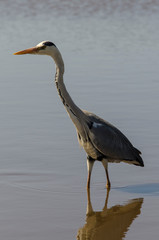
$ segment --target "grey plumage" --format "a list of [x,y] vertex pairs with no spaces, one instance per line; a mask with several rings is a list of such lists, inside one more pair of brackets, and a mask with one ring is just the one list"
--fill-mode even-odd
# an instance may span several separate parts
[[[91,142],[95,149],[105,156],[110,162],[119,161],[126,161],[130,163],[132,163],[132,162],[137,165],[144,166],[142,159],[140,156],[141,152],[133,146],[123,133],[111,124],[100,118],[94,114],[84,111],[84,112],[88,117],[91,127],[89,130],[89,137]],[[94,123],[98,124],[95,128]]]

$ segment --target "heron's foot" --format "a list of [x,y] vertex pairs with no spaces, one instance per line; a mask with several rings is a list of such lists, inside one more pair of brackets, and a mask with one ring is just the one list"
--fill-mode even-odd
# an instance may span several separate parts
[[110,182],[109,181],[106,185],[107,190],[110,190],[111,186]]

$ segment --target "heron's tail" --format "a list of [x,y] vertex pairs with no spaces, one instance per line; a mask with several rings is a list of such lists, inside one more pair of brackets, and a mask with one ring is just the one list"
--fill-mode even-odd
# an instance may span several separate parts
[[143,160],[140,155],[141,155],[141,153],[138,149],[134,148],[134,149],[136,153],[136,158],[137,164],[134,164],[138,166],[144,167],[144,163]]

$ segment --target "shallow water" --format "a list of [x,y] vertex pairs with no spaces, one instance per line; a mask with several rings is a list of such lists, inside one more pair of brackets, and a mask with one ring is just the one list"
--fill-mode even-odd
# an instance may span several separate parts
[[[57,1],[53,0],[39,1],[13,1],[6,0],[0,2],[1,62],[0,103],[1,108],[0,123],[1,134],[0,139],[1,152],[0,165],[0,233],[3,240],[77,239],[84,240],[88,235],[91,240],[112,239],[158,239],[159,215],[158,211],[159,191],[159,171],[158,150],[159,130],[158,126],[159,118],[158,108],[159,98],[159,67],[159,35],[158,30],[159,6],[157,1],[117,1],[104,0],[97,1]],[[124,164],[110,164],[109,171],[112,187],[109,195],[108,206],[104,208],[106,199],[105,178],[105,173],[100,163],[96,163],[93,170],[90,196],[87,207],[86,175],[86,157],[84,151],[79,148],[76,138],[76,132],[58,97],[54,83],[55,67],[50,58],[39,56],[13,56],[12,53],[35,45],[45,39],[49,39],[55,43],[62,53],[65,63],[65,82],[69,92],[78,106],[93,112],[117,126],[131,141],[138,148],[142,151],[145,167],[141,168]],[[87,208],[91,211],[86,215]]]

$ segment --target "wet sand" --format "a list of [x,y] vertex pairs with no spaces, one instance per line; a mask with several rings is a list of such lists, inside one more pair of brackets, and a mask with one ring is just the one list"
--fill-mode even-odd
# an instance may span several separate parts
[[[115,1],[100,1],[96,3],[81,1],[76,4],[72,1],[38,1],[28,2],[23,4],[17,0],[13,4],[9,1],[1,1],[0,5],[1,21],[1,62],[0,101],[1,108],[0,123],[0,144],[1,148],[0,169],[0,226],[1,240],[14,240],[73,239],[84,240],[88,238],[92,240],[113,239],[126,239],[133,240],[158,239],[159,214],[157,210],[159,197],[159,181],[158,174],[159,170],[158,151],[159,130],[158,125],[159,82],[158,53],[159,46],[158,21],[159,6],[154,0],[149,4],[145,1],[130,1],[126,4],[120,0],[116,6]],[[87,174],[85,153],[78,145],[75,130],[63,107],[57,94],[54,82],[55,69],[52,60],[47,57],[39,56],[12,56],[13,52],[32,46],[46,39],[50,39],[58,46],[63,56],[65,64],[65,83],[74,101],[82,108],[93,112],[112,123],[121,130],[142,153],[145,164],[144,168],[133,166],[123,163],[109,165],[109,171],[112,187],[108,196],[105,186],[105,174],[102,165],[96,162],[93,170],[90,195],[86,190],[86,180]]]

